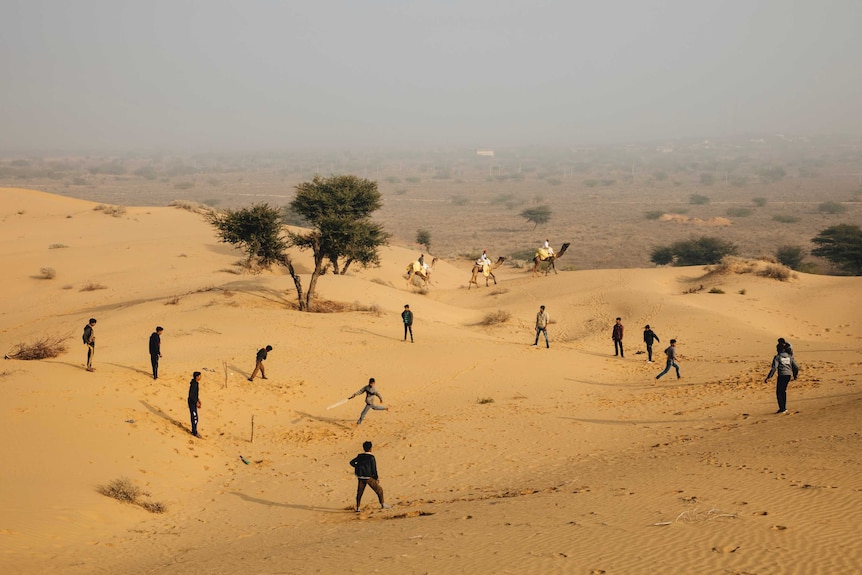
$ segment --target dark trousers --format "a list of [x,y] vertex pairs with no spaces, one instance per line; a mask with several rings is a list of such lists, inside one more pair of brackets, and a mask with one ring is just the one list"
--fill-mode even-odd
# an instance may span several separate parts
[[154,380],[158,378],[158,374],[159,354],[151,354],[151,363],[153,376]]
[[196,402],[189,400],[188,405],[190,413],[191,425],[191,431],[192,435],[197,435],[198,414]]
[[404,340],[406,341],[408,333],[409,332],[411,342],[413,342],[412,324],[404,324]]
[[614,339],[615,351],[615,356],[618,355],[622,357],[624,357],[623,347],[623,343],[622,340],[620,340]]
[[383,489],[378,480],[373,478],[358,478],[358,482],[356,500],[356,508],[359,509],[361,501],[366,485],[370,487],[377,495],[380,505],[383,506],[384,502],[384,494]]
[[787,400],[786,391],[792,376],[790,375],[778,375],[776,386],[776,395],[779,411],[786,411],[786,398]]
[[536,327],[536,337],[533,345],[537,345],[539,341],[540,334],[544,334],[544,336],[546,343],[546,347],[549,348],[549,343],[547,329],[548,328]]
[[652,345],[650,344],[648,345],[646,345],[646,347],[648,355],[648,361],[652,362]]

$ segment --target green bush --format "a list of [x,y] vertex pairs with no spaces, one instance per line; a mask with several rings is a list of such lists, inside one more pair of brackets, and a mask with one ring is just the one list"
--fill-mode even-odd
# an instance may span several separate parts
[[699,205],[704,205],[710,203],[710,198],[706,196],[698,194],[691,194],[689,202],[690,204]]
[[847,211],[847,207],[840,203],[832,201],[828,201],[820,204],[819,203],[818,210],[820,213],[833,214],[839,214],[843,213]]
[[767,198],[763,197],[754,197],[756,198],[752,198],[752,202],[758,207],[764,207],[767,203]]
[[726,255],[735,255],[737,251],[736,245],[729,241],[714,237],[702,236],[700,237],[676,242],[670,246],[655,248],[652,253],[651,261],[659,265],[665,265],[672,262],[680,266],[718,264]]
[[782,245],[776,250],[775,255],[778,262],[785,266],[794,270],[798,270],[802,263],[805,253],[802,247],[791,245]]
[[727,216],[732,217],[746,217],[751,215],[753,211],[749,208],[739,207],[732,207],[727,209]]
[[660,218],[663,214],[664,212],[660,210],[651,210],[653,211],[648,211],[644,214],[646,219],[651,220],[656,220]]

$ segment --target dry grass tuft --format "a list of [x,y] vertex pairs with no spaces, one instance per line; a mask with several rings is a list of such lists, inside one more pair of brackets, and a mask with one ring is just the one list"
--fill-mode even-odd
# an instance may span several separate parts
[[495,310],[497,311],[488,312],[485,316],[480,323],[480,325],[488,326],[502,324],[508,321],[511,316],[510,312],[503,310]]
[[759,271],[757,275],[781,281],[787,281],[795,276],[794,275],[791,269],[781,264],[771,264],[766,266],[763,270]]
[[180,296],[173,296],[173,297],[167,300],[166,299],[165,305],[177,305],[181,300]]
[[57,357],[66,351],[67,347],[64,341],[65,339],[58,336],[43,336],[42,338],[30,343],[19,343],[16,347],[13,353],[7,355],[7,358],[25,360],[38,360]]
[[311,311],[314,313],[337,313],[346,311],[350,309],[349,307],[342,303],[321,299],[315,299],[313,303]]
[[381,278],[377,277],[370,279],[371,282],[388,287],[394,287],[392,283]]
[[69,246],[65,244],[59,243],[56,243],[49,245],[48,249],[59,249],[68,248]]
[[213,209],[203,204],[191,201],[183,200],[174,200],[168,204],[168,206],[189,211],[194,213],[203,214],[209,213],[213,211]]
[[352,305],[352,311],[368,312],[378,317],[383,315],[383,312],[379,305],[375,303],[373,304],[362,304],[356,300]]
[[94,211],[100,211],[107,215],[110,215],[114,217],[120,217],[126,214],[126,207],[122,206],[107,205],[103,204],[100,204],[94,207]]
[[48,280],[56,278],[56,272],[54,268],[48,267],[42,267],[40,270],[40,274],[36,277],[39,279],[43,279]]
[[120,478],[114,480],[107,485],[99,486],[98,493],[125,503],[129,503],[137,505],[152,513],[163,513],[167,510],[165,505],[159,502],[154,502],[146,500],[141,500],[141,497],[150,497],[149,493],[145,492],[135,485],[127,478]]
[[89,282],[83,286],[79,291],[83,292],[94,291],[104,289],[108,287],[98,283],[93,282]]
[[481,405],[494,403],[494,399],[489,397],[485,398],[481,398],[477,399],[477,403]]

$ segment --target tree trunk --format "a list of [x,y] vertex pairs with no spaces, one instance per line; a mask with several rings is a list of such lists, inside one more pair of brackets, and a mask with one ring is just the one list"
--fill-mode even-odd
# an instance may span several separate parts
[[350,265],[355,261],[354,258],[348,258],[343,268],[340,273],[342,274],[340,275],[345,275]]
[[317,281],[323,270],[323,261],[324,257],[319,253],[319,246],[315,243],[314,248],[314,257],[315,267],[311,277],[308,290],[306,294],[306,302],[305,311],[309,312],[312,311],[312,306],[315,295],[316,285]]
[[294,282],[297,293],[297,300],[300,311],[307,311],[306,306],[306,302],[303,298],[303,291],[301,283],[301,279],[295,271],[292,262],[289,258],[285,257],[283,263],[287,268]]

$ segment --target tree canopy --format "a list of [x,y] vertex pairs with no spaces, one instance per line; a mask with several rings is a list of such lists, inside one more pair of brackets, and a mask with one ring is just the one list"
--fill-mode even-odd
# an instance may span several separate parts
[[282,234],[281,220],[282,216],[280,209],[262,203],[234,210],[211,211],[205,216],[208,222],[216,228],[220,241],[241,247],[246,254],[248,263],[268,268],[275,264],[284,263],[285,254],[290,242]]
[[668,246],[657,247],[652,251],[651,261],[659,265],[665,265],[669,263],[680,266],[718,264],[725,255],[736,255],[738,246],[729,241],[714,237],[706,236],[678,241]]
[[823,230],[811,241],[819,246],[811,250],[812,255],[823,257],[845,272],[852,275],[862,275],[862,229],[858,225],[844,224],[839,224]]
[[540,224],[545,224],[550,220],[552,212],[550,206],[546,205],[541,205],[525,209],[519,214],[529,222],[534,223],[534,229]]

